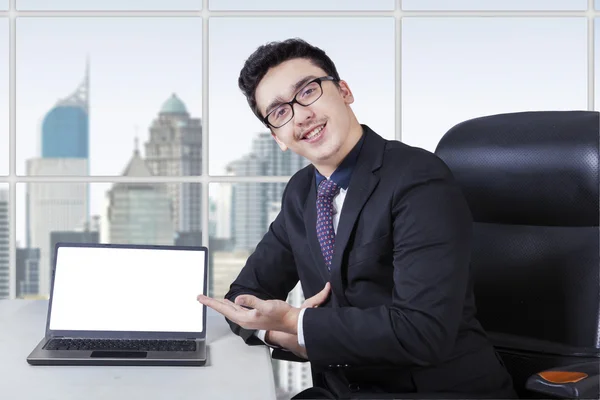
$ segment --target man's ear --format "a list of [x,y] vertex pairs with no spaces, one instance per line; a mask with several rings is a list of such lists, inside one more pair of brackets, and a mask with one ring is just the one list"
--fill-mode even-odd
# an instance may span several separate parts
[[346,104],[352,104],[354,101],[354,97],[350,88],[347,82],[343,80],[339,80],[339,91]]
[[271,129],[271,134],[275,140],[282,151],[286,151],[288,148],[276,135]]

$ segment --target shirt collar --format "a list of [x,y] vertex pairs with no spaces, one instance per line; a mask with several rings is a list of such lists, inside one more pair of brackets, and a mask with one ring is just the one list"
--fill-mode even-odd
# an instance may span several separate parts
[[[347,190],[349,185],[352,172],[356,164],[360,150],[364,141],[365,134],[363,128],[363,133],[360,139],[354,147],[335,170],[329,179],[334,182],[341,188]],[[315,169],[316,184],[318,189],[319,184],[326,178]]]

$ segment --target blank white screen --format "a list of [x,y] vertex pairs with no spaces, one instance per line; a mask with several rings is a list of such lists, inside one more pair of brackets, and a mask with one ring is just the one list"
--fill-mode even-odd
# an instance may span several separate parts
[[205,251],[157,249],[58,247],[57,262],[50,323],[50,330],[134,331],[161,332],[203,332],[203,307],[195,298],[204,291]]

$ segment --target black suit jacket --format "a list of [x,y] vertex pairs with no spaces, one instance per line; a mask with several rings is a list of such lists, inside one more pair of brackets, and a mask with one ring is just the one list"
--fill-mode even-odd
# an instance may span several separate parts
[[[233,301],[237,295],[251,293],[262,299],[285,299],[300,279],[306,299],[320,292],[327,281],[331,281],[332,295],[326,305],[305,310],[303,324],[304,338],[316,385],[326,386],[342,397],[344,389],[395,392],[457,392],[496,396],[511,385],[510,379],[476,318],[470,271],[472,220],[468,205],[446,165],[432,153],[394,141],[384,139],[363,124],[365,139],[353,171],[339,221],[330,274],[325,265],[316,235],[316,191],[314,166],[310,165],[296,173],[290,180],[284,192],[280,212],[232,285],[226,297]],[[228,320],[233,331],[250,344],[262,344],[253,334]]]

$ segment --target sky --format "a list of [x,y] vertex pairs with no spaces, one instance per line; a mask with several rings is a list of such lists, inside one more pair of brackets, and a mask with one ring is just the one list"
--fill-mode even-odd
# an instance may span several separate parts
[[[359,119],[387,138],[395,136],[395,107],[402,108],[402,141],[433,151],[441,136],[454,125],[467,119],[494,113],[542,109],[587,109],[586,18],[404,18],[402,28],[402,103],[395,105],[394,18],[218,18],[209,19],[209,169],[211,174],[221,174],[227,163],[248,153],[253,134],[265,129],[253,115],[237,86],[237,78],[244,61],[256,47],[268,41],[300,36],[325,50],[335,62],[341,75],[349,84],[356,98],[353,108]],[[193,117],[202,117],[202,18],[171,18],[19,18],[17,26],[17,173],[25,173],[25,159],[38,155],[40,121],[58,100],[71,94],[83,78],[86,55],[91,59],[91,104],[90,127],[91,172],[95,175],[119,175],[132,155],[136,127],[142,146],[148,136],[148,129],[163,103],[174,92],[184,101]],[[0,163],[0,174],[7,174],[8,107],[6,94],[0,99],[0,146],[5,152]],[[110,184],[92,184],[91,214],[101,214],[104,193]],[[8,69],[6,61],[0,64],[0,93],[8,93]],[[0,54],[7,54],[7,22],[0,19]],[[24,206],[18,206],[18,239],[24,238]],[[24,204],[24,187],[21,183],[17,192],[18,204]]]

